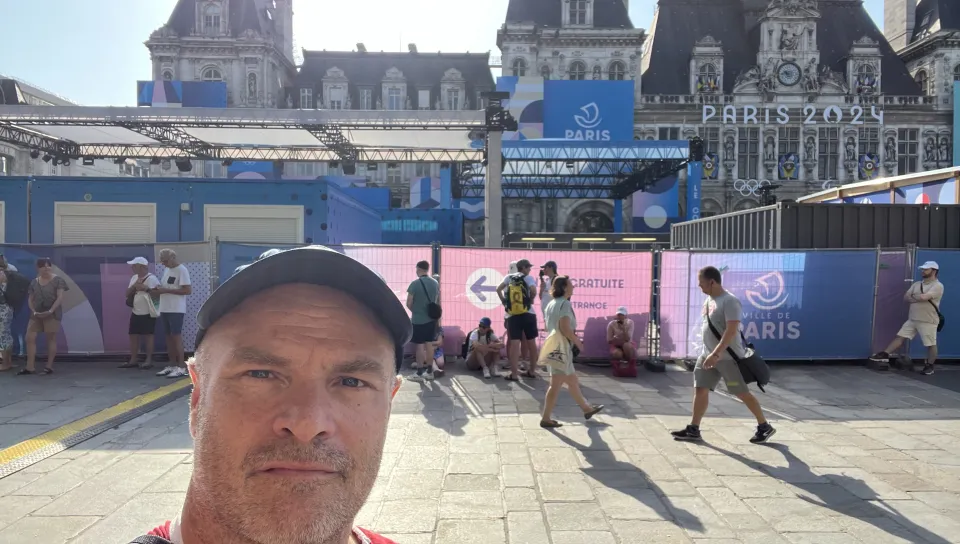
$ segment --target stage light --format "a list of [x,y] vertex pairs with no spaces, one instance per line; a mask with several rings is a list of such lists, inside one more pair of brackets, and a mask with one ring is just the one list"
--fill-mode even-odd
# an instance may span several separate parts
[[127,159],[123,157],[119,157],[115,159],[114,162],[117,165],[121,165],[125,164],[126,160]]
[[356,162],[343,162],[343,174],[349,176],[356,175]]
[[30,152],[30,156],[32,159],[36,159],[40,157],[40,153],[39,150],[33,150]]
[[94,166],[95,162],[94,158],[90,158],[84,157],[82,160],[82,164],[85,166]]
[[153,165],[160,165],[161,163],[161,159],[156,157],[155,157],[151,159],[150,164]]
[[193,167],[192,162],[188,159],[176,159],[175,163],[179,171],[184,173],[192,171]]
[[43,155],[42,160],[47,163],[49,163],[53,158],[53,156],[48,153]]
[[69,158],[65,158],[61,159],[61,165],[65,166],[69,166],[71,161],[70,160]]
[[230,167],[233,163],[232,159],[227,159],[223,161],[222,162],[222,166],[226,167]]

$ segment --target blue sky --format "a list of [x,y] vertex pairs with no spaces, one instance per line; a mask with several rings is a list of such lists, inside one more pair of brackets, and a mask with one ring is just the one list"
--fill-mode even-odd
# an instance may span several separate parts
[[[85,105],[135,105],[137,80],[150,78],[149,53],[143,44],[151,32],[166,22],[177,0],[3,0],[3,16],[0,20],[0,45],[0,74],[17,77]],[[370,51],[406,51],[406,43],[416,43],[420,51],[496,51],[496,30],[503,22],[507,0],[354,0],[347,2],[331,2],[327,0],[295,0],[295,37],[299,47],[308,49],[353,50],[357,42],[363,42]],[[656,0],[631,0],[630,10],[634,25],[649,29]],[[867,8],[881,29],[883,0],[864,0]],[[463,22],[466,15],[473,30],[466,32]]]

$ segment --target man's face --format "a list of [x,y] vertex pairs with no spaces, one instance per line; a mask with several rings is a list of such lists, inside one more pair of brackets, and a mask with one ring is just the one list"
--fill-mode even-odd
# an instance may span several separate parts
[[921,272],[922,276],[924,279],[928,279],[934,276],[935,270],[933,269],[922,269]]
[[217,523],[249,541],[299,543],[325,542],[349,528],[370,492],[379,469],[393,395],[398,382],[395,372],[395,349],[391,338],[369,311],[356,300],[334,289],[300,284],[278,286],[251,297],[209,329],[191,374],[196,384],[191,399],[191,431],[195,439],[195,462],[191,487],[201,502],[213,508]]
[[532,266],[526,266],[522,267],[517,268],[521,274],[525,275],[529,275],[532,269]]
[[701,275],[698,275],[698,285],[704,294],[710,294],[713,285],[713,281],[705,278]]
[[620,323],[622,324],[623,323],[625,319],[625,315],[623,314],[618,313],[616,316],[616,320]]

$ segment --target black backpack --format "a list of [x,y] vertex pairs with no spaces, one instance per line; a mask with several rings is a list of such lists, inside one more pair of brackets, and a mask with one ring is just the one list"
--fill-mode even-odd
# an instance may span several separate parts
[[[470,336],[475,332],[478,332],[480,329],[475,329],[467,334],[461,348],[461,358],[465,359],[468,357],[470,341],[469,343]],[[492,330],[488,328],[486,335],[485,334],[488,344],[492,334]],[[479,333],[478,338],[479,340]]]
[[8,271],[6,271],[7,279],[7,286],[5,290],[4,296],[6,303],[16,311],[24,305],[28,294],[29,286],[31,282],[28,278],[17,272]]

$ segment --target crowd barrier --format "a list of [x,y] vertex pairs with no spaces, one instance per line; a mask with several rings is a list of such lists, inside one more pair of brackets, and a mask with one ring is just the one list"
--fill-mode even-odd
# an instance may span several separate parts
[[[705,297],[695,282],[698,269],[712,264],[723,272],[724,285],[743,301],[743,334],[770,360],[802,360],[859,359],[886,346],[906,318],[905,290],[917,277],[917,264],[931,259],[939,262],[946,293],[941,306],[948,319],[947,330],[939,337],[941,358],[960,359],[960,335],[949,332],[960,323],[952,312],[960,283],[960,251],[899,249],[761,252],[665,251],[657,255],[651,252],[594,252],[494,249],[429,246],[347,245],[334,247],[379,272],[401,302],[405,302],[417,262],[427,260],[440,275],[446,353],[457,354],[464,339],[482,317],[491,317],[496,333],[503,334],[503,309],[495,293],[511,262],[528,258],[536,267],[550,260],[558,263],[560,273],[572,277],[576,289],[572,301],[585,342],[585,357],[607,357],[605,331],[618,306],[626,306],[633,321],[640,355],[674,359],[695,359],[702,347],[702,312]],[[50,257],[70,288],[64,305],[63,332],[58,338],[59,352],[79,355],[124,354],[128,350],[127,327],[129,312],[123,295],[132,273],[125,262],[140,255],[156,263],[160,248],[172,247],[191,273],[193,289],[184,326],[184,347],[192,351],[197,330],[195,316],[205,298],[240,265],[248,264],[274,245],[226,243],[137,245],[56,246],[0,245],[0,253],[30,277],[37,257]],[[15,337],[24,335],[27,313],[20,310],[14,324]],[[910,344],[912,356],[922,359],[924,350],[918,341]],[[162,331],[158,330],[157,352],[164,350]],[[534,305],[542,329],[543,325],[540,303]],[[163,265],[153,264],[154,274],[162,275]]]

